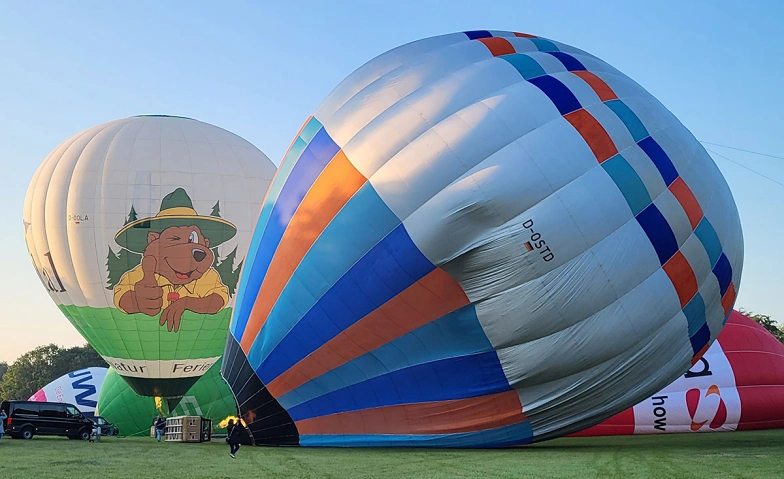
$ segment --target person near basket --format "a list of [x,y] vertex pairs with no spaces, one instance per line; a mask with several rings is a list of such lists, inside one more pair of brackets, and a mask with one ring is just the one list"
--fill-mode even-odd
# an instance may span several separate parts
[[165,418],[164,420],[159,414],[155,420],[154,424],[156,431],[156,437],[158,442],[160,442],[165,430],[166,424]]
[[236,458],[235,455],[240,447],[241,429],[242,427],[238,419],[236,424],[233,419],[230,419],[228,424],[227,431],[228,432],[227,441],[230,446],[230,455],[232,458]]

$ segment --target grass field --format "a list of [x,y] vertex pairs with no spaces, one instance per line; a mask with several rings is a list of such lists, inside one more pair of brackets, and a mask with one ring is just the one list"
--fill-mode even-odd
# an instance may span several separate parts
[[205,478],[356,478],[381,477],[400,478],[423,477],[428,479],[449,478],[526,477],[549,478],[636,478],[713,478],[782,477],[784,470],[784,430],[749,432],[594,438],[565,438],[531,446],[505,450],[342,449],[268,448],[244,446],[234,460],[229,457],[227,445],[220,440],[201,444],[157,443],[153,438],[103,438],[100,444],[56,438],[37,438],[27,441],[4,438],[0,441],[0,478],[123,478],[152,477],[164,479]]

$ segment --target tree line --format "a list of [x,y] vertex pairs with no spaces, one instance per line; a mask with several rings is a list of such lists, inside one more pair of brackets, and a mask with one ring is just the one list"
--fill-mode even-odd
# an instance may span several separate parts
[[95,351],[91,346],[87,345],[68,348],[63,348],[53,344],[38,347],[22,355],[10,365],[6,362],[0,362],[0,400],[26,400],[44,386],[56,379],[70,372],[90,367],[108,367],[106,362]]

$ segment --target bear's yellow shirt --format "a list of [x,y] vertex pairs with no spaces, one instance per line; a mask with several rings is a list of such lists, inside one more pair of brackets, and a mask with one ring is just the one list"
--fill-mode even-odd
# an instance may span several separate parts
[[[221,311],[229,302],[228,287],[223,284],[220,275],[211,267],[201,278],[184,285],[172,285],[170,281],[163,276],[155,273],[156,282],[163,290],[162,305],[161,310],[165,309],[170,303],[168,297],[169,293],[179,293],[179,298],[188,297],[203,298],[215,293],[223,298],[224,302]],[[114,303],[116,308],[124,313],[129,314],[120,307],[120,298],[128,291],[134,291],[134,285],[142,279],[144,274],[140,265],[122,275],[114,290]]]

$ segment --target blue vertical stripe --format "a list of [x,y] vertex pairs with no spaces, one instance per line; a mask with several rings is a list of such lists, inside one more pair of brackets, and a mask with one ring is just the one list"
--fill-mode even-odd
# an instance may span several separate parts
[[574,111],[578,110],[582,107],[578,100],[568,87],[554,77],[547,75],[537,77],[527,80],[536,86],[549,97],[562,115],[565,115]]
[[553,56],[559,60],[564,66],[568,71],[582,71],[586,70],[585,66],[581,62],[571,55],[563,52],[555,51],[547,51],[547,53]]
[[648,136],[637,143],[650,158],[659,171],[666,185],[668,186],[678,178],[678,173],[675,167],[666,153],[656,141],[652,137]]
[[712,270],[719,283],[722,298],[727,291],[732,280],[732,270],[730,262],[723,252]]
[[690,337],[690,341],[695,355],[706,345],[710,339],[710,332],[707,324],[703,324],[701,328],[694,335]]
[[484,38],[488,38],[492,37],[492,35],[489,31],[483,30],[477,30],[475,31],[465,31],[464,33],[470,40],[474,40]]
[[665,218],[653,202],[644,210],[636,216],[636,218],[648,237],[657,253],[661,264],[664,265],[678,250],[678,245],[674,233]]

